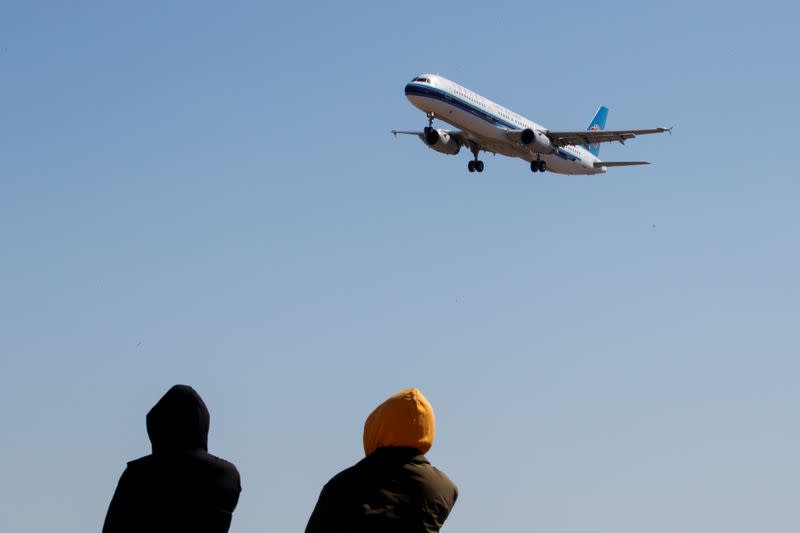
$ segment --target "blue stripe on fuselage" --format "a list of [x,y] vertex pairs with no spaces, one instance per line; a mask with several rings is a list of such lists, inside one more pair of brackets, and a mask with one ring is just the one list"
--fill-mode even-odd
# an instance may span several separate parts
[[574,161],[581,160],[581,158],[580,157],[565,150],[559,149],[557,149],[555,153],[560,157],[563,159],[570,161]]
[[[419,85],[414,83],[406,84],[405,91],[406,95],[420,96],[438,100],[463,110],[494,125],[513,130],[519,130],[520,127],[493,115],[478,107],[446,91],[425,85]],[[582,158],[565,150],[557,149],[554,153],[559,157],[568,161],[577,161],[582,160]]]
[[405,86],[405,95],[419,96],[439,100],[463,110],[496,126],[519,131],[520,127],[502,119],[446,91],[429,86],[410,83]]

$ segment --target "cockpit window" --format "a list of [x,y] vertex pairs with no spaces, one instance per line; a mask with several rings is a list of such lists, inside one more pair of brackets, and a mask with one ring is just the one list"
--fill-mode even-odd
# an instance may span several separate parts
[[430,83],[430,82],[429,78],[423,77],[418,77],[411,81],[417,82]]

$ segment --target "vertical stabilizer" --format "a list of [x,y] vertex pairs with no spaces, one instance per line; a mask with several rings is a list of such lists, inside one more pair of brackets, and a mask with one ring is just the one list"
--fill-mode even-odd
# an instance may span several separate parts
[[[586,131],[593,131],[604,130],[608,113],[608,108],[604,106],[600,106],[594,117],[589,124]],[[598,157],[600,145],[598,144],[591,144],[582,146],[594,155]]]

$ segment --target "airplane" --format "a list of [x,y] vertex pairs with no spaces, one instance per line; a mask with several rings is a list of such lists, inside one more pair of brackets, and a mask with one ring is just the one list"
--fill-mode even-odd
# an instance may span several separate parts
[[[640,135],[670,132],[672,128],[663,128],[620,130],[604,130],[609,108],[601,106],[585,130],[550,130],[442,76],[434,74],[423,74],[413,78],[405,87],[405,95],[413,105],[426,113],[429,125],[422,131],[392,130],[393,134],[417,135],[427,146],[438,152],[451,155],[458,154],[462,147],[468,148],[475,157],[467,163],[469,172],[483,172],[485,163],[478,158],[480,151],[496,153],[529,161],[532,173],[549,171],[562,174],[587,175],[606,173],[607,168],[649,164],[644,161],[603,161],[598,158],[600,143],[617,141],[621,143]],[[450,130],[432,127],[435,118],[460,129]]]

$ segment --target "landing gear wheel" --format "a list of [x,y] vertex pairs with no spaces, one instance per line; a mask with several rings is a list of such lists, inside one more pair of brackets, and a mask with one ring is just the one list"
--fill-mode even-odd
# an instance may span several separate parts
[[468,168],[469,172],[475,172],[476,170],[476,165],[475,161],[470,160],[468,163]]
[[545,161],[544,160],[540,160],[539,162],[538,160],[538,169],[540,172],[544,172],[547,170],[547,166]]
[[533,160],[535,161],[531,161],[530,166],[531,171],[534,172],[534,173],[539,171],[539,164],[538,166],[539,161]]
[[432,146],[436,145],[440,138],[439,132],[435,129],[431,128],[427,128],[427,130],[425,133],[425,140],[428,145]]
[[483,172],[484,168],[484,164],[483,161],[477,160],[479,161],[475,161],[474,165],[477,172]]

